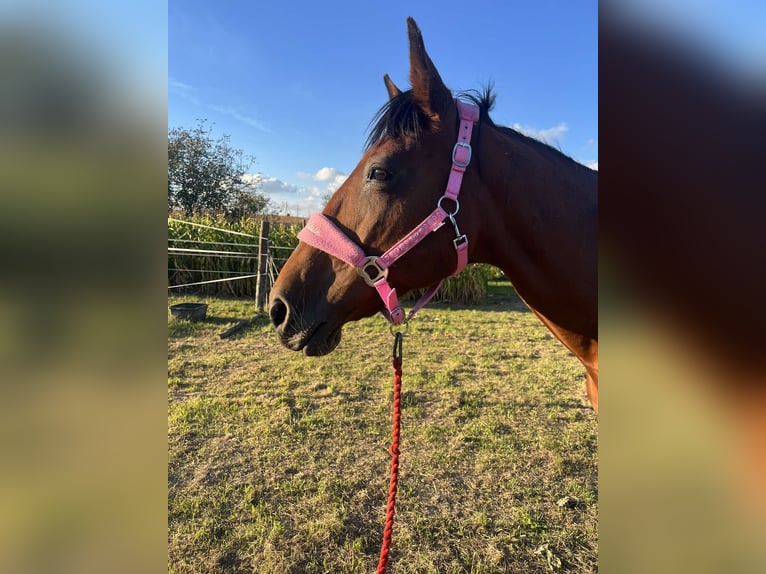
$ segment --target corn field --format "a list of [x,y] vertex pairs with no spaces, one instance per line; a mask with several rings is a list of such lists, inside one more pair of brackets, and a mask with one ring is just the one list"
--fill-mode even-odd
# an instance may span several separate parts
[[[204,295],[239,297],[254,297],[258,268],[258,252],[261,218],[246,217],[235,221],[229,221],[223,216],[208,215],[188,217],[174,216],[168,219],[168,286],[175,286],[212,280],[217,282],[172,289],[172,294],[193,293]],[[289,255],[298,243],[297,234],[302,224],[285,224],[272,222],[269,231],[270,262],[269,269],[271,275],[276,276]],[[238,279],[233,278],[250,276],[254,277]],[[200,253],[204,250],[214,253]]]
[[[491,266],[480,264],[470,264],[460,274],[445,281],[433,301],[457,304],[476,304],[484,302],[487,296],[487,288],[488,280],[493,277],[494,270]],[[420,295],[421,291],[416,294]]]
[[[168,218],[168,284],[172,295],[195,293],[201,295],[231,297],[254,297],[258,271],[258,250],[261,218],[248,217],[233,221],[228,220],[222,215],[208,215],[188,217],[174,214]],[[469,266],[457,276],[445,281],[435,300],[457,304],[474,304],[486,300],[488,279],[497,278],[498,270],[488,265],[475,264]],[[297,234],[303,226],[299,223],[279,223],[270,218],[271,223],[269,233],[269,281],[274,279],[292,251],[298,244]],[[207,281],[217,281],[204,284],[178,288],[177,286]],[[207,250],[215,253],[200,253]]]

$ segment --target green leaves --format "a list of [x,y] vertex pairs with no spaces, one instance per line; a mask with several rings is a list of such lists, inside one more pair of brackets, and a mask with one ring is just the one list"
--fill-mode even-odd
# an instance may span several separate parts
[[231,147],[228,134],[216,140],[211,137],[212,128],[207,128],[204,120],[200,120],[195,128],[174,128],[168,132],[168,209],[179,208],[188,216],[201,213],[204,209],[221,210],[235,216],[260,213],[266,210],[269,202],[268,196],[256,192],[257,179],[244,177],[254,160],[252,156],[245,156],[242,151]]

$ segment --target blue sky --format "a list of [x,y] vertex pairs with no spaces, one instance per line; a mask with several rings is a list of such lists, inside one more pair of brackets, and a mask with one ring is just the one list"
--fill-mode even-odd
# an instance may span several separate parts
[[454,91],[477,88],[492,80],[498,99],[492,116],[495,121],[543,138],[583,164],[598,163],[597,8],[596,1],[473,2],[371,2],[367,1],[281,2],[170,0],[168,7],[168,127],[192,127],[200,117],[213,124],[213,137],[230,134],[232,145],[257,158],[250,171],[261,174],[262,190],[271,195],[277,207],[284,206],[293,214],[305,215],[322,207],[321,197],[337,188],[359,160],[371,118],[387,98],[382,78],[385,72],[403,89],[408,85],[408,46],[405,17],[413,16],[422,30],[426,47],[447,86]]

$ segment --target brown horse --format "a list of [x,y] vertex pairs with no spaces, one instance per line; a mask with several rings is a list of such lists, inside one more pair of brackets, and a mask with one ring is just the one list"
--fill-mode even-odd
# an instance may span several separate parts
[[[598,405],[597,228],[597,173],[545,144],[493,123],[488,114],[495,98],[488,87],[483,94],[466,95],[481,111],[470,141],[473,153],[462,181],[461,203],[453,208],[454,221],[435,230],[386,270],[387,280],[400,293],[433,285],[454,272],[456,265],[453,227],[461,230],[468,240],[468,261],[493,264],[503,270],[529,308],[585,366],[588,397],[597,413]],[[326,205],[322,215],[367,254],[380,255],[405,236],[433,211],[447,184],[460,119],[456,103],[425,50],[420,31],[411,17],[408,21],[411,90],[401,92],[386,74],[384,78],[390,99],[379,112],[365,152],[355,169]],[[284,266],[271,291],[270,315],[282,343],[292,350],[315,356],[329,353],[340,343],[342,325],[384,310],[377,292],[346,262],[302,241]]]

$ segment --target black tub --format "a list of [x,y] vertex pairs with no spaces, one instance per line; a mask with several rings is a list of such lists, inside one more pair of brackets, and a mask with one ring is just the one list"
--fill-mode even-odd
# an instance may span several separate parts
[[204,319],[206,316],[208,305],[203,303],[180,303],[169,307],[171,315],[180,319],[185,319],[195,321]]

